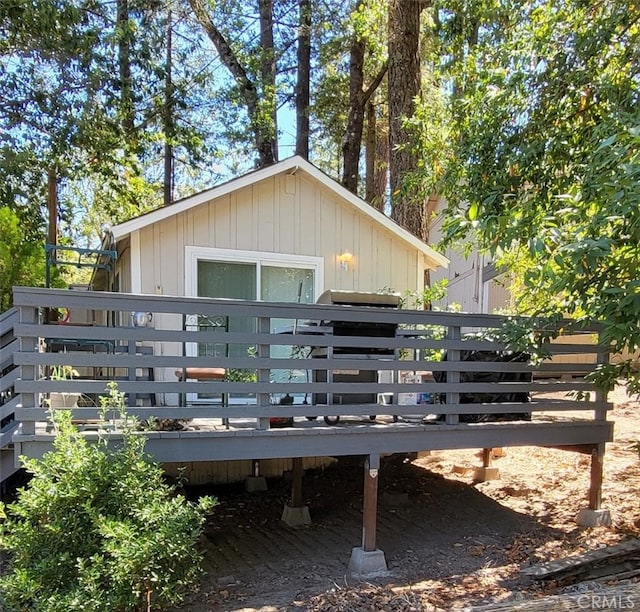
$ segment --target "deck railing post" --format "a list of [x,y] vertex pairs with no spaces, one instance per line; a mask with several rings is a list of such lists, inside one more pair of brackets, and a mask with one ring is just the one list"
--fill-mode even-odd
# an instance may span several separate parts
[[[458,326],[449,326],[447,333],[447,340],[452,340],[456,341],[461,339],[461,328]],[[459,362],[461,353],[460,349],[447,349],[447,361],[452,362]],[[452,405],[459,404],[460,392],[446,392],[446,404]],[[460,383],[460,371],[447,371],[446,379],[448,384],[455,383]],[[446,424],[459,424],[459,415],[447,413],[445,419]]]
[[[127,349],[128,355],[136,355],[136,340],[129,340]],[[128,367],[128,381],[136,381],[137,377],[137,372],[135,367]],[[137,396],[133,393],[129,393],[127,397],[129,407],[135,407],[137,404]]]
[[[335,401],[333,392],[330,391],[333,385],[333,370],[332,361],[334,357],[334,348],[332,344],[326,348],[326,356],[327,368],[325,377],[324,377],[327,382],[329,391],[326,393],[326,405],[329,406],[333,405],[334,403],[341,403],[339,396],[337,401]],[[333,337],[333,328],[330,335]]]
[[[603,405],[607,400],[608,393],[597,387],[594,393],[596,405]],[[609,353],[605,351],[598,351],[596,355],[596,362],[598,366],[609,362]],[[595,420],[607,420],[607,411],[602,409],[597,409],[595,412]]]
[[[270,317],[258,317],[258,334],[270,334]],[[257,373],[257,379],[259,383],[270,382],[270,369],[266,368],[260,368]],[[257,348],[257,354],[259,358],[270,358],[270,344],[259,344]],[[268,406],[270,402],[270,393],[257,393],[257,402],[259,406]],[[261,430],[269,429],[269,417],[258,417],[257,422],[257,428]]]
[[[20,323],[25,324],[36,324],[38,321],[38,311],[36,307],[20,306],[19,309]],[[39,343],[38,338],[32,337],[20,337],[20,352],[33,352],[39,350]],[[22,392],[21,397],[22,409],[33,408],[39,407],[39,394],[35,393],[26,393]],[[22,365],[20,371],[20,377],[24,380],[38,380],[39,376],[39,370],[37,366],[29,365]],[[31,435],[35,434],[35,421],[31,420],[24,420],[20,414],[22,410],[16,409],[16,420],[21,421],[22,434],[27,435]]]

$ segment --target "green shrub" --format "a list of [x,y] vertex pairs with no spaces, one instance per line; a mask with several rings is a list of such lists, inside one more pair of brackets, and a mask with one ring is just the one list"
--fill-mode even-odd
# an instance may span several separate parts
[[52,419],[57,432],[53,450],[40,459],[21,459],[33,476],[28,486],[20,490],[18,500],[5,508],[6,518],[0,525],[0,547],[9,552],[8,572],[0,578],[0,609],[36,612],[66,612],[73,610],[108,612],[149,609],[179,603],[189,585],[196,581],[200,573],[201,555],[196,548],[206,514],[215,503],[213,498],[202,498],[197,505],[187,501],[164,482],[161,467],[150,461],[144,451],[145,437],[135,433],[134,421],[124,413],[122,396],[112,384],[108,397],[102,403],[105,417],[107,408],[120,410],[119,424],[125,424],[121,442],[103,428],[97,442],[88,442],[72,423],[70,410],[52,411]]

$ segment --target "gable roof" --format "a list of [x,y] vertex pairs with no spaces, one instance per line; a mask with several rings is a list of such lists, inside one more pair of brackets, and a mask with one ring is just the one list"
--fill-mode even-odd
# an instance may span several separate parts
[[434,250],[425,243],[403,228],[394,221],[352,193],[306,160],[299,156],[294,156],[269,166],[253,171],[212,188],[177,201],[172,204],[141,215],[111,228],[112,235],[117,240],[155,223],[242,188],[283,173],[301,171],[312,177],[374,221],[382,225],[403,242],[407,243],[427,259],[429,267],[434,269],[440,266],[447,267],[449,262],[447,258]]

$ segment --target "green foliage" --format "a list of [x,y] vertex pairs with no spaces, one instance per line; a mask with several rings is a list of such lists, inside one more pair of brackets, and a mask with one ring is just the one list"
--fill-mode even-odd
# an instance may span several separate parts
[[538,364],[551,356],[549,345],[552,339],[557,338],[562,328],[559,315],[548,317],[538,317],[534,318],[513,316],[509,317],[500,329],[493,332],[490,339],[505,342],[509,350],[527,354],[531,363]]
[[319,56],[318,61],[320,68],[313,75],[314,98],[312,108],[312,122],[316,128],[312,144],[314,163],[333,175],[340,175],[340,153],[344,139],[350,137],[346,132],[349,113],[349,92],[350,50],[355,38],[364,45],[364,89],[368,86],[381,69],[387,59],[387,0],[362,0],[355,3],[328,3],[325,7],[315,6],[314,22],[318,24],[316,35]]
[[12,287],[19,285],[41,286],[44,284],[45,268],[44,250],[42,244],[25,239],[25,233],[19,216],[7,207],[0,206],[0,312],[3,312],[11,306],[13,300]]
[[405,291],[401,297],[401,308],[418,309],[422,309],[429,308],[433,302],[437,302],[445,297],[448,283],[448,279],[442,279],[421,290]]
[[[241,382],[256,382],[258,374],[256,369],[231,368],[226,369],[225,379],[226,381]],[[253,358],[257,357],[257,349],[254,345],[247,348],[247,356]]]
[[[151,0],[112,2],[89,0],[36,0],[31,3],[20,1],[0,3],[0,76],[4,91],[0,104],[0,205],[9,206],[21,216],[29,239],[44,241],[44,219],[48,169],[56,169],[59,184],[60,206],[59,231],[77,246],[96,246],[103,234],[103,225],[123,221],[161,204],[163,146],[170,141],[175,154],[174,178],[178,182],[200,161],[205,147],[203,126],[209,126],[209,110],[202,111],[202,85],[210,78],[209,57],[200,51],[198,42],[191,40],[192,29],[179,8],[172,8],[170,24],[166,4]],[[174,34],[171,88],[166,87],[166,33],[171,24]],[[189,176],[188,189],[191,194],[196,182]]]
[[[445,298],[448,279],[443,279],[422,290],[406,291],[400,296],[400,308],[407,309],[421,310],[432,309],[432,304]],[[420,358],[427,361],[440,361],[445,353],[444,349],[405,349],[399,350],[399,359],[406,359]],[[423,338],[436,339],[443,339],[446,334],[446,327],[439,325],[407,325],[401,324],[400,328],[405,328],[415,331],[419,330]],[[395,293],[392,289],[383,288],[379,293]]]
[[199,576],[200,555],[196,546],[206,514],[216,501],[211,498],[202,498],[197,505],[188,502],[163,482],[162,469],[145,455],[145,436],[134,434],[135,422],[125,415],[123,396],[112,383],[108,395],[102,400],[103,418],[110,409],[118,412],[122,438],[119,444],[106,430],[112,426],[105,422],[97,442],[88,442],[71,423],[71,411],[56,411],[51,414],[56,434],[53,450],[40,459],[22,459],[24,466],[34,475],[28,486],[20,491],[19,499],[6,507],[7,518],[0,526],[0,546],[9,553],[8,573],[0,579],[0,602],[3,610],[28,610],[33,612],[78,610],[99,612],[141,609],[150,595],[155,607],[180,602],[185,589]]
[[79,376],[78,371],[71,366],[67,365],[61,365],[52,367],[50,376],[51,380],[68,380],[73,378]]
[[[521,279],[517,303],[520,311],[543,316],[567,315],[583,323],[599,322],[602,326],[601,340],[612,352],[635,351],[640,347],[640,283],[637,272],[640,262],[640,98],[639,83],[640,6],[624,2],[586,3],[576,0],[565,0],[553,3],[509,3],[507,14],[501,10],[492,13],[480,4],[468,18],[476,23],[475,37],[465,30],[458,6],[448,2],[450,33],[459,25],[457,36],[463,36],[465,54],[451,55],[452,114],[456,119],[453,135],[454,152],[440,185],[450,204],[444,232],[450,244],[465,239],[507,265],[515,263]],[[628,364],[616,367],[619,376],[629,371]],[[599,379],[602,384],[613,379],[604,371]]]

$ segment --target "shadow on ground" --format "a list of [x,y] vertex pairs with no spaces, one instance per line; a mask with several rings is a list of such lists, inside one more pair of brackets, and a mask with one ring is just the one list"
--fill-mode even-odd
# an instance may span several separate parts
[[[280,519],[284,505],[289,498],[291,484],[284,479],[270,480],[268,492],[248,494],[241,485],[191,489],[190,496],[206,493],[217,495],[220,503],[208,522],[204,538],[206,574],[199,593],[180,609],[193,611],[248,609],[271,605],[270,610],[296,609],[293,602],[326,590],[334,584],[342,586],[355,583],[346,573],[352,547],[361,545],[363,469],[361,457],[343,457],[334,465],[322,471],[307,471],[303,481],[304,496],[310,510],[313,525],[289,529]],[[408,583],[470,573],[487,566],[505,564],[505,550],[518,534],[534,531],[553,537],[554,531],[527,515],[514,512],[479,492],[474,486],[445,478],[411,463],[400,455],[382,459],[380,473],[378,515],[378,546],[385,552],[390,575],[376,580],[377,584]]]

